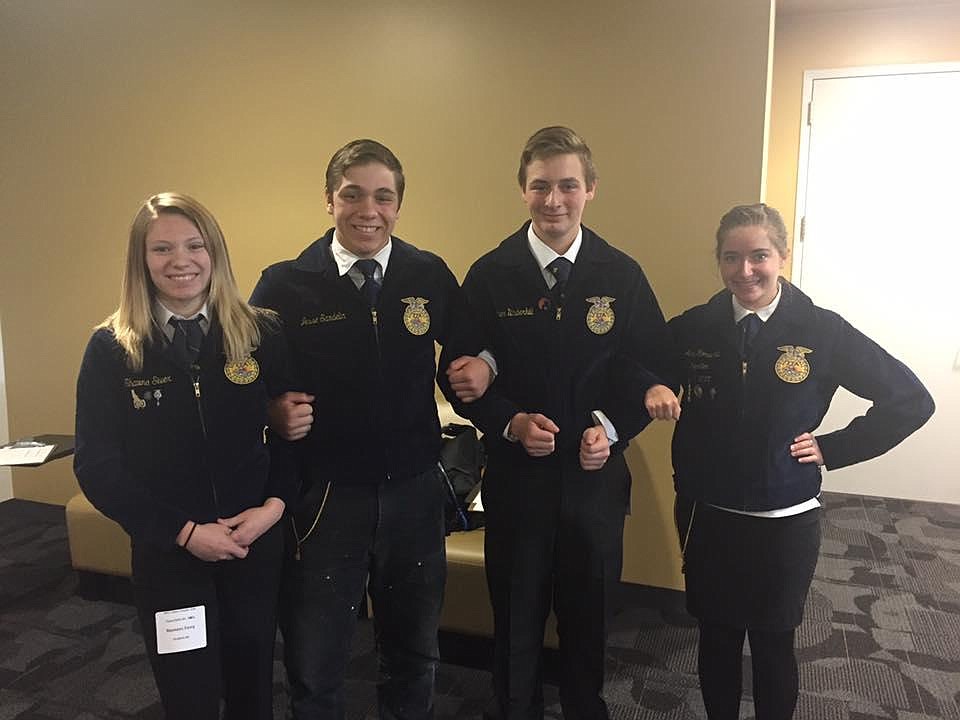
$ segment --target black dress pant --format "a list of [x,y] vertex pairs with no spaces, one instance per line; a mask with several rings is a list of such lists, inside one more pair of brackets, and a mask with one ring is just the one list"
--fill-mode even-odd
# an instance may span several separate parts
[[603,684],[606,629],[615,590],[621,575],[623,523],[631,479],[622,455],[611,457],[602,470],[588,472],[571,463],[563,465],[554,458],[511,464],[491,457],[484,479],[483,497],[486,523],[485,562],[495,627],[494,691],[495,705],[491,714],[506,720],[538,720],[543,717],[542,650],[545,623],[552,606],[557,617],[560,646],[560,698],[566,720],[607,719],[607,708],[600,695]]
[[[162,549],[145,545],[133,545],[132,554],[134,596],[149,658],[166,716],[170,720],[216,720],[220,718],[220,700],[225,700],[225,720],[270,720],[272,715],[273,662],[276,633],[276,613],[283,544],[282,530],[279,522],[252,545],[246,558],[205,563],[181,548]],[[203,649],[158,655],[155,613],[202,605],[205,610],[207,644]]]
[[788,720],[793,717],[799,690],[799,673],[793,647],[795,630],[772,631],[748,630],[701,622],[699,629],[698,670],[705,707],[709,720],[734,720],[738,719],[742,689],[742,655],[745,635],[749,638],[751,652],[754,707],[757,720]]

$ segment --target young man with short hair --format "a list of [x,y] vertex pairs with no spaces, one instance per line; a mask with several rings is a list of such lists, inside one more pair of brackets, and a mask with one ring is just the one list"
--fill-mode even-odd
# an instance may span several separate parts
[[[623,519],[629,503],[630,476],[622,450],[653,418],[676,418],[680,413],[676,395],[658,379],[670,374],[670,341],[659,305],[639,265],[580,223],[585,206],[596,195],[597,179],[590,150],[580,137],[566,127],[547,127],[532,135],[523,151],[517,179],[532,219],[473,265],[463,284],[498,368],[495,381],[483,398],[456,407],[484,431],[489,458],[482,489],[486,523],[485,562],[495,623],[494,716],[505,720],[543,718],[541,652],[546,619],[552,607],[558,618],[561,663],[560,694],[565,718],[589,719],[609,717],[602,697],[606,622],[622,566]],[[447,374],[455,391],[469,385],[464,370],[450,369]]]
[[392,235],[405,189],[401,163],[389,149],[374,140],[355,140],[334,153],[326,172],[326,201],[335,225],[297,257],[265,269],[251,301],[279,312],[305,392],[286,394],[271,406],[271,426],[287,439],[299,439],[302,485],[300,500],[290,516],[280,615],[293,714],[296,720],[342,720],[345,714],[343,682],[357,616],[369,590],[381,659],[382,679],[378,689],[380,719],[427,719],[433,716],[434,683],[439,659],[437,633],[446,574],[444,535],[444,487],[438,472],[440,433],[434,393],[436,343],[442,344],[441,368],[457,357],[454,367],[480,382],[472,391],[482,394],[489,371],[483,360],[459,355],[477,353],[465,338],[472,327],[458,282],[439,256],[418,249]]

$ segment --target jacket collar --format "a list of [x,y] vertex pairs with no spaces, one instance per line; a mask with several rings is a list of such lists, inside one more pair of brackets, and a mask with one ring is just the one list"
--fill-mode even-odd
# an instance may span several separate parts
[[[495,260],[498,264],[514,267],[528,265],[540,273],[539,266],[529,247],[527,235],[531,222],[527,221],[518,230],[503,241],[500,245]],[[616,256],[611,247],[599,236],[586,226],[582,226],[583,235],[582,244],[577,256],[575,266],[583,262],[593,264],[601,264],[616,261]]]
[[[331,250],[331,245],[334,233],[334,228],[329,228],[323,236],[307,246],[293,262],[294,268],[307,272],[317,272],[335,279],[339,277],[339,271]],[[414,248],[395,236],[391,236],[392,248],[390,256],[389,265],[385,278],[392,274],[396,274],[396,270],[406,264],[413,253]]]
[[[775,332],[777,336],[796,327],[808,324],[815,306],[810,298],[790,282],[781,277],[779,281],[781,285],[781,298],[776,310],[764,325],[771,332]],[[707,305],[711,326],[718,328],[725,328],[730,332],[734,326],[731,295],[730,290],[724,289],[717,293],[708,301]]]
[[[204,336],[200,349],[198,364],[207,365],[214,359],[223,354],[222,329],[215,313],[209,312],[209,327]],[[176,366],[190,371],[190,367],[185,367],[173,349],[172,343],[167,337],[155,320],[150,341],[155,347],[159,348],[161,353],[167,361]]]

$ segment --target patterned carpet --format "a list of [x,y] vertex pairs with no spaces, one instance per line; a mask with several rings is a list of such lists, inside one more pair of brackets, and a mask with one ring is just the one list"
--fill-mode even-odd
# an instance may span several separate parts
[[[801,663],[801,697],[796,717],[805,720],[960,718],[960,507],[879,498],[826,494],[821,557],[798,640]],[[89,601],[78,594],[78,578],[70,568],[62,508],[15,500],[0,504],[0,720],[158,720],[163,717],[142,647],[134,610],[125,602]],[[613,719],[686,720],[705,717],[695,674],[695,626],[682,610],[632,606],[617,615],[611,632],[605,693]],[[488,644],[444,635],[437,703],[437,718],[477,718],[489,696]],[[348,681],[349,718],[375,717],[376,660],[369,622],[362,622],[354,646]],[[283,718],[286,707],[280,661],[276,662],[276,718]],[[744,657],[746,690],[740,717],[753,717],[748,657]],[[547,717],[561,718],[555,686],[546,687]]]

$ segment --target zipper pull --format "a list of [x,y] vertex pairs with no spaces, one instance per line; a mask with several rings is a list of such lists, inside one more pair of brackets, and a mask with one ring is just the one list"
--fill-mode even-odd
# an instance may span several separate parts
[[374,326],[377,326],[378,322],[378,317],[376,308],[371,308],[371,314],[372,322]]
[[200,368],[198,364],[194,363],[191,366],[191,373],[192,383],[194,388],[195,396],[198,400],[201,396],[200,385]]
[[748,368],[748,364],[746,360],[742,360],[742,377],[745,377],[747,373]]
[[562,310],[562,306],[558,306],[556,310],[556,315],[555,319],[558,321],[561,320]]

